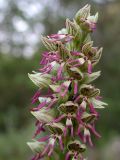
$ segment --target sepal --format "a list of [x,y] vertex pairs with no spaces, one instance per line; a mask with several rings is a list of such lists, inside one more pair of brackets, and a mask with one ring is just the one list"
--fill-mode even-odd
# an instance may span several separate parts
[[94,106],[94,108],[102,109],[106,107],[105,106],[109,105],[108,104],[104,102],[103,102],[100,100],[94,99],[96,98],[91,98],[90,101]]
[[37,118],[37,120],[38,120],[43,123],[48,123],[52,121],[54,116],[55,116],[55,111],[53,109],[47,110],[45,109],[47,108],[41,108],[40,110],[36,111],[31,111],[31,114]]
[[49,87],[49,86],[51,83],[51,75],[47,74],[38,73],[30,74],[28,72],[28,76],[32,81],[35,85],[41,88],[45,87]]
[[44,148],[45,147],[45,143],[36,141],[35,139],[33,142],[27,142],[27,144],[34,153],[38,153],[42,151]]
[[84,74],[84,78],[83,82],[87,84],[88,84],[95,80],[100,76],[101,72],[102,71],[97,71],[99,72],[95,72],[90,74],[86,73]]

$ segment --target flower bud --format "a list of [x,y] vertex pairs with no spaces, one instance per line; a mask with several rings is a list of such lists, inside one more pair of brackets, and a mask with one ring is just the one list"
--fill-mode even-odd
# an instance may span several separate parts
[[66,28],[69,34],[75,37],[77,36],[77,37],[81,38],[81,33],[82,35],[80,27],[74,22],[73,22],[68,19],[66,19]]
[[55,42],[54,41],[42,36],[41,38],[42,42],[48,50],[53,51],[57,51],[57,43]]
[[91,41],[87,43],[82,47],[82,52],[83,54],[88,55],[88,54],[90,51],[93,45],[93,41]]
[[92,58],[92,64],[95,65],[99,62],[100,59],[102,54],[103,48],[102,47],[97,51],[96,55]]
[[87,18],[90,14],[90,10],[91,6],[87,4],[86,6],[85,6],[76,13],[75,18],[76,21],[79,25],[82,21],[83,20],[87,19]]
[[93,16],[89,16],[88,15],[87,20],[92,23],[97,23],[98,19],[98,12]]
[[61,42],[58,42],[58,52],[61,57],[64,61],[68,58],[70,57],[70,51],[66,48],[65,47]]

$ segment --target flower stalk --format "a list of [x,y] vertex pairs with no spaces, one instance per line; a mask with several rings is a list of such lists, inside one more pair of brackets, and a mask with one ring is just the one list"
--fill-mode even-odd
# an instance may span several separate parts
[[61,30],[56,34],[52,34],[46,37],[41,37],[43,43],[47,49],[47,51],[43,53],[42,59],[40,63],[40,67],[39,72],[35,72],[32,74],[28,74],[29,77],[35,85],[37,85],[39,89],[35,94],[32,99],[32,104],[35,103],[38,105],[31,110],[32,115],[37,119],[36,126],[36,131],[33,137],[33,142],[28,142],[28,144],[35,153],[35,155],[31,160],[39,160],[44,158],[53,157],[53,159],[61,159],[59,156],[55,158],[55,155],[60,153],[64,160],[84,160],[84,153],[88,145],[93,146],[91,134],[99,138],[102,136],[98,133],[95,128],[95,124],[99,117],[98,109],[104,108],[107,104],[101,101],[100,90],[94,86],[89,84],[100,76],[100,71],[96,72],[93,72],[95,66],[99,61],[101,57],[102,52],[102,48],[94,47],[93,40],[92,42],[90,36],[96,28],[98,17],[98,12],[94,15],[90,15],[90,5],[87,5],[81,9],[77,12],[73,21],[67,19],[65,28]]

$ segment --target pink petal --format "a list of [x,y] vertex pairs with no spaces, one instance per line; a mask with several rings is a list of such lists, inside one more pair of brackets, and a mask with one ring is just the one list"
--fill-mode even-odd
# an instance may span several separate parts
[[88,60],[88,73],[91,74],[92,72],[92,66],[91,61]]
[[77,94],[78,90],[78,85],[77,81],[74,81],[74,94]]
[[72,51],[71,54],[76,56],[80,56],[81,54],[81,53],[76,51]]
[[93,132],[93,135],[94,133],[96,137],[101,138],[101,136],[95,129],[92,125],[88,124],[88,128]]
[[58,71],[57,75],[58,79],[60,78],[62,73],[63,67],[64,65],[62,63],[58,69]]
[[74,134],[74,130],[72,125],[71,127],[71,135],[73,138]]
[[92,144],[91,136],[87,136],[88,141],[90,146],[93,147],[93,142]]
[[51,144],[50,149],[49,153],[48,151],[48,156],[51,156],[52,153],[54,148],[54,144],[53,147]]
[[43,137],[37,140],[40,142],[44,142],[50,138],[50,136],[49,137],[48,135]]
[[64,92],[61,93],[61,95],[63,98],[66,94],[68,90],[68,87],[66,87],[64,91]]
[[77,98],[76,96],[76,100],[75,98],[74,102],[78,102],[80,100],[81,96],[80,94]]
[[58,122],[62,120],[62,119],[66,117],[66,115],[62,115],[57,118],[52,121],[56,123]]
[[97,114],[95,115],[98,116],[98,114],[95,109],[92,103],[89,103],[89,106],[91,113]]
[[41,154],[41,156],[43,156],[47,153],[49,148],[49,144],[47,145],[46,146]]
[[63,150],[64,149],[62,139],[61,135],[59,138],[59,142],[61,150]]
[[41,94],[39,90],[34,94],[34,96],[32,98],[32,104],[34,104],[38,99],[38,98],[40,95]]
[[69,151],[66,155],[65,160],[70,160],[70,154]]
[[56,99],[53,99],[47,107],[46,109],[50,109],[57,101],[59,99],[54,98]]
[[65,138],[67,134],[67,132],[68,126],[66,126],[63,131],[64,135]]
[[31,160],[39,160],[40,156],[39,152],[38,154],[34,156]]

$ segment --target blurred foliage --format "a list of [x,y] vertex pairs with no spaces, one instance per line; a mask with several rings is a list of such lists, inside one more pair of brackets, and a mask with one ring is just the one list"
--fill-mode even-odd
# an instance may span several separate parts
[[[102,3],[97,3],[92,1],[82,0],[83,1],[75,0],[69,0],[69,2],[64,0],[51,1],[51,3],[54,2],[56,6],[52,11],[52,4],[46,5],[42,13],[43,17],[41,21],[41,15],[38,15],[32,18],[24,19],[25,15],[22,11],[19,11],[17,0],[9,0],[10,6],[9,4],[8,11],[5,13],[7,18],[3,24],[4,32],[8,33],[11,35],[16,32],[12,26],[11,21],[12,16],[18,16],[22,18],[28,22],[30,28],[34,33],[33,25],[40,23],[44,25],[45,29],[45,34],[54,33],[59,29],[64,26],[64,21],[66,16],[72,18],[73,14],[83,5],[88,2],[93,5],[93,10],[99,12],[99,20],[98,27],[96,31],[93,35],[93,40],[95,41],[95,45],[103,46],[104,50],[102,58],[99,65],[95,70],[102,70],[102,75],[96,82],[96,86],[101,89],[101,95],[105,98],[103,98],[109,105],[105,110],[101,111],[101,115],[100,120],[98,124],[98,129],[102,135],[103,138],[97,142],[99,147],[101,148],[101,152],[98,155],[102,154],[103,146],[108,141],[111,136],[119,134],[120,130],[119,116],[120,112],[120,74],[120,44],[119,46],[120,38],[120,0],[108,2],[107,0]],[[0,150],[0,160],[20,160],[27,159],[30,154],[29,149],[26,144],[26,143],[30,138],[34,130],[33,125],[32,117],[29,112],[30,107],[30,100],[36,89],[32,84],[28,78],[26,73],[39,69],[39,62],[41,54],[44,49],[40,42],[37,45],[37,50],[34,55],[30,58],[26,59],[23,54],[18,55],[12,54],[12,49],[10,54],[0,54]],[[6,43],[10,42],[11,48],[18,46],[13,41],[11,45],[10,36],[7,42],[6,39]],[[19,45],[22,54],[23,45]],[[99,158],[92,157],[91,160],[98,160]],[[110,160],[103,157],[100,159],[106,160]],[[42,5],[42,0],[37,2]],[[32,3],[32,0],[28,1]],[[1,45],[5,45],[2,42]],[[119,160],[114,158],[113,160]],[[26,45],[24,41],[22,42]],[[19,35],[23,33],[19,33]]]

